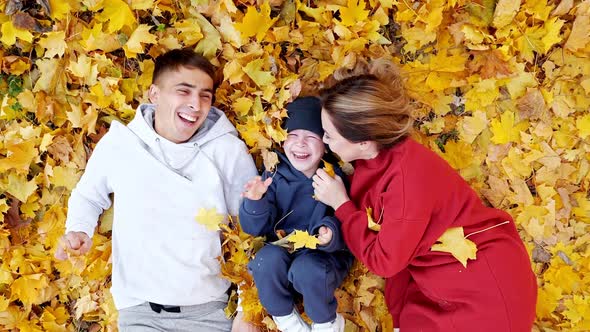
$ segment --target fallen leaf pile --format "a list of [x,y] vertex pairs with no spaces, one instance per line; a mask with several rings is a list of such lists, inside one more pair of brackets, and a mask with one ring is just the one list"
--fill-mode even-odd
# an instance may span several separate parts
[[[259,163],[271,168],[278,160],[272,150],[287,137],[281,123],[286,114],[284,105],[295,96],[315,93],[338,68],[351,68],[359,61],[386,57],[400,66],[417,120],[415,137],[447,160],[489,204],[510,212],[528,249],[539,286],[536,330],[590,331],[590,203],[589,199],[590,113],[590,0],[336,0],[332,1],[250,0],[43,0],[31,1],[7,0],[0,3],[0,331],[115,331],[117,318],[110,292],[112,210],[103,214],[90,254],[62,263],[53,259],[59,236],[63,233],[68,196],[86,167],[86,160],[113,120],[130,121],[138,104],[146,101],[156,56],[172,48],[191,47],[207,56],[218,68],[224,79],[216,93],[216,104],[228,114]],[[347,319],[347,331],[391,331],[392,322],[384,303],[382,281],[357,264],[337,293],[340,310]],[[260,305],[245,265],[262,242],[240,233],[235,221],[220,225],[214,211],[204,211],[201,220],[225,234],[223,275],[242,286],[241,303],[249,319],[262,326],[275,327]],[[440,245],[455,246],[444,240]]]

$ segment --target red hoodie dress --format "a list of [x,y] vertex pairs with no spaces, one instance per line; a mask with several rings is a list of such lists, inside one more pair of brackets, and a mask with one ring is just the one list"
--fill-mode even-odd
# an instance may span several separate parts
[[[537,286],[528,255],[510,215],[503,211],[485,206],[466,181],[439,156],[409,137],[391,148],[382,150],[375,159],[355,161],[355,172],[351,178],[350,201],[336,209],[336,216],[341,222],[344,239],[354,255],[374,273],[386,279],[385,298],[396,325],[402,332],[415,331],[530,331],[535,317]],[[477,246],[477,259],[468,261],[466,268],[449,253],[431,251],[432,244],[449,228],[463,226],[465,235],[505,222],[509,223],[469,236]],[[374,220],[382,225],[378,233],[369,229],[366,207],[372,208]]]

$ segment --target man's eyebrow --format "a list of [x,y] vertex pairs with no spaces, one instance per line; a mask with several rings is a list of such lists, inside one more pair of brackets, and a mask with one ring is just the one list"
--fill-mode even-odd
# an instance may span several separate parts
[[[176,83],[176,87],[185,87],[193,89],[198,87],[197,86],[186,82],[182,82],[177,84]],[[213,89],[209,88],[205,88],[207,89],[203,89],[202,91],[206,92],[213,93]]]

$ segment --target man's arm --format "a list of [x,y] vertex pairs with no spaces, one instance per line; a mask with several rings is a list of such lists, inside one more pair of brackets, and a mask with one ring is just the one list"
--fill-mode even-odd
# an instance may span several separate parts
[[66,233],[60,241],[59,246],[56,252],[56,258],[63,259],[67,258],[66,251],[76,254],[85,254],[90,248],[92,243],[91,240],[99,217],[102,212],[110,207],[111,203],[109,195],[112,191],[108,182],[107,176],[112,160],[108,160],[108,149],[106,139],[106,135],[96,146],[91,157],[88,161],[86,169],[80,180],[71,194],[68,203],[68,210],[66,222]]

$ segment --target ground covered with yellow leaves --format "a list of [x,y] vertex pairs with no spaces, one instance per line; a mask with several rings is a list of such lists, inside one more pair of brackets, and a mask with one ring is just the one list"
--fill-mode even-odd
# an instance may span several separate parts
[[[271,148],[286,137],[279,124],[285,115],[284,103],[297,94],[314,92],[338,67],[351,67],[361,59],[387,57],[401,66],[417,114],[416,138],[446,159],[491,205],[510,211],[530,252],[539,287],[536,329],[547,331],[590,331],[590,202],[588,196],[590,113],[590,0],[342,0],[338,1],[244,0],[2,0],[0,10],[0,331],[116,331],[116,312],[108,289],[110,282],[110,211],[103,216],[91,253],[66,263],[52,259],[58,237],[63,233],[68,196],[83,171],[92,148],[115,119],[130,121],[139,102],[144,102],[154,66],[153,58],[171,48],[194,47],[218,65],[224,77],[215,101],[228,114],[259,161],[274,163]],[[382,282],[357,264],[337,294],[350,331],[389,331],[392,323],[383,303]],[[244,266],[261,240],[245,237],[234,224],[224,228],[226,237],[224,275],[243,284],[242,302],[250,318],[270,328],[273,323],[264,315]]]

